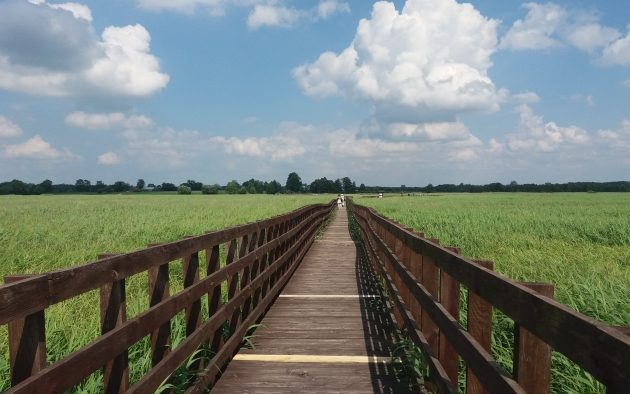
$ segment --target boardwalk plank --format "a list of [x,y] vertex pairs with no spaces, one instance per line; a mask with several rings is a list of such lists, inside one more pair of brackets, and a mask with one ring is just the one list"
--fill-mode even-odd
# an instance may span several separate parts
[[395,376],[392,364],[380,360],[350,364],[329,361],[314,363],[278,362],[278,355],[347,356],[371,356],[390,357],[393,346],[399,339],[395,325],[379,296],[380,292],[367,266],[357,258],[357,248],[350,238],[346,210],[340,210],[321,238],[315,241],[301,264],[252,337],[254,349],[241,349],[240,354],[275,355],[267,361],[237,360],[232,361],[213,390],[217,393],[314,392],[381,393],[408,392],[409,388]]

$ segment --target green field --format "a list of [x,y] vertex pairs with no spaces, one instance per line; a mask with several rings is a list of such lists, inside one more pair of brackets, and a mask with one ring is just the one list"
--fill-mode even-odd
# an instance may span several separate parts
[[[376,198],[355,197],[355,202],[377,208],[383,214],[440,240],[443,245],[459,246],[466,257],[494,260],[497,271],[517,280],[553,282],[556,287],[556,299],[589,316],[616,325],[630,325],[630,194],[461,194]],[[312,203],[327,202],[333,196],[201,195],[182,196],[176,195],[126,194],[120,195],[11,196],[0,197],[0,275],[42,272],[93,261],[98,253],[132,251],[150,243],[159,243],[272,216]],[[93,291],[47,309],[48,362],[55,361],[98,337],[98,295]],[[597,392],[601,390],[588,375],[571,366],[563,357],[554,354],[554,392]],[[509,371],[511,367],[511,321],[496,313],[493,352]],[[147,308],[146,274],[133,276],[127,283],[129,317]],[[131,348],[132,382],[148,369],[147,340]],[[7,333],[4,325],[0,330],[0,391],[8,389]],[[81,384],[78,391],[93,392],[99,386],[98,373]],[[181,265],[171,264],[174,290],[181,285]],[[174,336],[182,337],[181,324],[175,323]]]
[[[354,202],[375,208],[381,213],[418,231],[423,231],[427,237],[438,238],[443,245],[461,247],[463,255],[470,258],[494,260],[496,271],[516,280],[550,282],[555,285],[555,299],[586,315],[613,325],[630,325],[630,194],[599,193],[549,194],[487,194],[459,194],[387,197],[382,199],[372,198],[356,198]],[[589,376],[571,365],[561,355],[553,354],[553,392],[598,392],[602,390]],[[511,321],[499,314],[494,321],[500,329],[496,331],[493,340],[493,353],[507,369],[511,371]]]
[[[98,253],[134,251],[149,244],[176,240],[186,235],[195,235],[265,218],[287,212],[308,204],[328,202],[333,196],[279,195],[178,195],[127,194],[121,195],[0,196],[0,275],[38,273],[72,266],[95,260]],[[55,361],[95,339],[99,331],[99,308],[97,291],[53,306],[46,311],[46,330],[49,362]],[[138,274],[127,281],[127,301],[128,315],[133,316],[147,308],[146,274]],[[6,325],[0,327],[0,391],[6,390],[10,381],[9,375]],[[148,344],[146,340],[131,350],[132,382],[148,367],[147,348]],[[94,392],[99,385],[97,373],[83,383],[78,391]],[[181,284],[181,265],[172,264],[171,282],[175,291]],[[175,337],[182,324],[174,324]]]

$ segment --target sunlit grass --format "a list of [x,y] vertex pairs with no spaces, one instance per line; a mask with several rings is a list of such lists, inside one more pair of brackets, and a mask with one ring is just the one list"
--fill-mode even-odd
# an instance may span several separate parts
[[[427,237],[438,238],[443,245],[460,247],[464,256],[471,258],[493,260],[496,271],[516,280],[550,282],[555,285],[555,299],[584,314],[612,325],[630,325],[630,211],[630,194],[599,193],[549,194],[487,194],[454,194],[373,198],[356,198],[354,202],[376,208],[380,213],[426,234]],[[588,375],[559,354],[553,353],[552,390],[558,393],[572,392],[577,393],[600,392],[604,389]],[[512,321],[495,313],[495,330],[493,340],[494,356],[511,372],[512,340]]]
[[[0,275],[39,273],[94,261],[100,252],[128,252],[142,248],[151,243],[159,243],[176,240],[188,235],[198,235],[204,232],[246,223],[284,213],[308,204],[328,202],[333,196],[274,195],[170,195],[127,194],[123,195],[0,196]],[[98,337],[100,328],[98,291],[92,291],[86,294],[53,306],[46,310],[47,358],[50,363],[58,360]],[[132,317],[148,308],[147,281],[146,272],[127,278],[127,315]],[[130,354],[131,382],[137,381],[150,367],[149,342],[147,337],[132,347]],[[9,388],[7,327],[0,325],[0,392]],[[171,294],[182,290],[182,263],[171,262],[170,267]],[[83,381],[76,391],[90,393],[102,390],[99,371]],[[184,336],[182,322],[175,318],[172,327],[174,345]],[[203,251],[200,257],[200,273],[205,276]],[[204,316],[208,315],[206,302],[202,302]],[[222,246],[222,259],[225,254]]]

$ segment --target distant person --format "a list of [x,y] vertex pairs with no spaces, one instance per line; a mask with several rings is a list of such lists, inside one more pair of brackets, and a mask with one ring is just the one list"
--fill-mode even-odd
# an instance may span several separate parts
[[345,207],[345,198],[344,194],[341,194],[341,201],[342,207]]
[[338,195],[337,202],[339,210],[340,208],[341,210],[342,205],[342,201],[341,196]]

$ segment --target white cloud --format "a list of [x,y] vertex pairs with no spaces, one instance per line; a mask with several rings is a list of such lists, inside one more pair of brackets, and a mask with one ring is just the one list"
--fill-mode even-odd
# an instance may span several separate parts
[[350,12],[350,7],[348,3],[336,0],[321,0],[314,10],[316,18],[322,19],[326,19],[337,13]]
[[630,149],[630,120],[624,119],[621,124],[619,128],[614,130],[604,129],[598,131],[597,134],[600,140],[610,147],[611,149],[627,151],[627,149]]
[[449,160],[457,162],[468,162],[473,161],[478,159],[479,157],[478,153],[472,148],[463,148],[461,149],[452,151],[449,155]]
[[257,29],[263,27],[282,27],[286,28],[294,26],[297,23],[301,16],[300,10],[283,6],[268,4],[257,4],[251,11],[247,19],[247,24],[250,29]]
[[100,39],[94,33],[89,8],[75,3],[65,3],[60,5],[38,4],[14,0],[0,4],[0,89],[20,91],[35,95],[52,96],[146,96],[154,93],[165,87],[169,80],[169,76],[161,72],[158,59],[150,52],[150,33],[140,24],[121,27],[110,26],[105,28]]
[[107,152],[98,156],[97,161],[98,164],[107,165],[116,165],[121,163],[121,159],[119,155],[117,153],[113,152]]
[[558,46],[559,42],[552,37],[556,32],[567,16],[567,12],[564,8],[552,3],[543,4],[533,3],[526,3],[521,6],[528,11],[525,18],[517,20],[501,40],[500,48],[505,49],[512,49],[516,50],[529,49],[543,49]]
[[90,8],[82,4],[75,3],[69,2],[70,3],[50,4],[46,4],[50,7],[54,9],[60,9],[68,11],[72,13],[75,18],[79,19],[83,19],[89,22],[92,22],[92,16]]
[[170,11],[188,14],[191,14],[199,10],[207,11],[211,16],[223,16],[227,7],[231,5],[247,5],[256,2],[255,0],[170,0],[136,0],[138,6],[143,9],[153,11]]
[[88,113],[81,111],[76,111],[66,116],[65,123],[75,127],[95,130],[96,129],[109,129],[117,127],[128,128],[145,128],[153,125],[153,121],[149,118],[143,115],[126,115],[122,112],[104,113]]
[[630,66],[630,30],[627,35],[613,42],[603,50],[602,59],[605,64],[612,65]]
[[17,137],[22,134],[22,129],[18,125],[14,123],[9,119],[5,117],[0,115],[0,138],[8,138]]
[[594,22],[592,22],[585,24],[576,24],[570,27],[565,33],[565,37],[568,42],[575,47],[583,51],[591,53],[605,47],[618,38],[619,38],[620,34],[616,29],[606,27]]
[[467,127],[459,120],[454,122],[441,122],[414,124],[404,123],[393,123],[385,126],[386,135],[391,138],[398,139],[409,139],[434,141],[439,140],[463,140],[469,138],[471,134]]
[[350,11],[350,6],[345,2],[341,2],[337,0],[321,0],[317,5],[309,10],[290,7],[273,2],[262,4],[256,4],[248,15],[247,24],[250,29],[255,30],[264,27],[271,27],[290,28],[295,26],[304,21],[315,21],[327,19],[336,14]]
[[361,20],[352,44],[339,53],[327,52],[321,54],[315,62],[297,67],[293,70],[293,75],[301,88],[308,96],[319,97],[338,95],[374,103],[376,116],[379,120],[393,123],[420,123],[428,121],[452,121],[458,112],[478,110],[487,111],[497,110],[505,92],[498,92],[487,73],[492,64],[490,57],[496,48],[496,29],[498,21],[483,17],[471,4],[460,4],[453,0],[408,0],[400,13],[391,2],[379,2],[375,4],[370,18]]
[[536,103],[540,101],[540,98],[536,93],[527,91],[522,93],[514,94],[509,97],[510,101],[521,104],[531,104]]
[[20,144],[6,145],[4,148],[5,157],[14,158],[45,159],[59,160],[64,159],[75,159],[79,157],[66,149],[59,150],[53,147],[39,135],[37,135]]
[[604,26],[599,23],[599,17],[597,13],[566,8],[554,3],[526,3],[522,6],[528,11],[524,19],[517,20],[501,40],[500,48],[516,50],[538,50],[561,46],[563,44],[567,44],[594,56],[596,61],[600,64],[630,66],[630,31],[625,37],[615,28]]
[[589,106],[595,106],[595,100],[592,94],[575,94],[570,96],[569,95],[569,99],[574,102],[579,103],[585,104]]
[[543,117],[536,115],[528,105],[524,104],[517,108],[520,115],[520,133],[507,136],[507,147],[513,151],[544,152],[551,152],[572,145],[581,145],[591,141],[588,133],[583,129],[576,126],[561,127],[554,122],[549,122],[545,123]]

